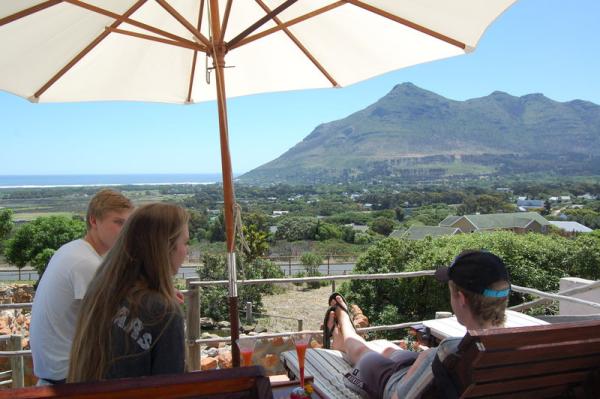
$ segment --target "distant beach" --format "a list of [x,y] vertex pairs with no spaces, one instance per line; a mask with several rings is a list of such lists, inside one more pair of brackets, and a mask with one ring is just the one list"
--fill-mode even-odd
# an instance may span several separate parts
[[107,175],[0,175],[0,188],[29,188],[102,186],[133,185],[163,185],[186,184],[209,184],[216,183],[221,181],[221,174],[116,174],[112,175]]

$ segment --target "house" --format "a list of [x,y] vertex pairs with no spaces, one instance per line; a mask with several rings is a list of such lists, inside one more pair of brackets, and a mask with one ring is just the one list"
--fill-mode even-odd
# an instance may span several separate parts
[[511,231],[518,233],[536,232],[546,234],[549,223],[544,217],[535,212],[524,212],[522,213],[504,213],[479,215],[449,216],[439,223],[439,227],[451,227],[460,229],[464,233],[504,230]]
[[502,193],[506,193],[510,194],[512,193],[512,189],[505,187],[500,187],[495,189],[497,190],[495,191]]
[[277,217],[281,216],[286,215],[290,212],[288,211],[278,211],[274,210],[272,213],[272,217]]
[[577,222],[571,221],[550,221],[549,223],[554,226],[566,232],[571,233],[588,233],[593,231],[593,230],[584,225]]
[[597,199],[597,196],[590,194],[591,193],[587,193],[582,195],[577,196],[578,199],[591,200],[593,200]]
[[352,229],[353,230],[359,232],[367,232],[367,231],[369,227],[367,225],[363,225],[351,223],[349,224],[345,224],[346,227],[351,227]]
[[412,240],[420,240],[426,237],[435,237],[459,234],[461,233],[461,229],[454,227],[428,226],[417,226],[413,225],[408,229],[404,231],[402,230],[396,230],[391,233],[389,237],[393,237]]
[[544,200],[536,200],[518,199],[517,202],[517,208],[526,210],[533,209],[544,208]]

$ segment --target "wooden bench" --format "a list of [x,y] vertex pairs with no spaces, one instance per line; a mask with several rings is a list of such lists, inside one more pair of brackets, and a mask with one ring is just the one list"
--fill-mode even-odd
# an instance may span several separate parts
[[226,399],[260,399],[273,397],[270,382],[262,367],[254,366],[240,368],[195,372],[176,375],[166,375],[146,377],[112,380],[90,383],[83,383],[4,390],[0,391],[0,399],[50,398],[75,397],[85,399],[99,398],[146,399],[159,397],[164,398]]
[[[453,381],[457,383],[461,398],[556,398],[560,397],[579,398],[600,398],[600,320],[500,329],[469,331],[459,344],[457,352],[449,355],[442,361]],[[430,387],[424,397],[439,397],[435,387]]]
[[[460,398],[562,398],[600,398],[600,320],[471,331],[462,338],[451,338],[442,344],[438,353],[450,377],[457,384],[457,391]],[[344,359],[341,352],[321,349],[312,349],[306,352],[306,372],[314,377],[314,384],[329,397],[337,399],[359,397],[344,386],[343,375],[352,368]],[[436,398],[443,397],[433,382],[431,363],[425,362],[422,369],[407,380],[403,380],[401,391],[401,398]],[[297,375],[298,369],[295,351],[282,352],[282,360],[291,375]],[[425,354],[430,361],[435,357],[436,351]]]

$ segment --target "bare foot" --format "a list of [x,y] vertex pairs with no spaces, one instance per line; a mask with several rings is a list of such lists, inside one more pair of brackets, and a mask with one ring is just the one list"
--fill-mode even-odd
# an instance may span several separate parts
[[333,349],[345,352],[344,345],[344,339],[342,334],[335,320],[335,312],[331,311],[327,323],[327,328],[329,329],[333,328],[332,332],[332,336],[331,349]]

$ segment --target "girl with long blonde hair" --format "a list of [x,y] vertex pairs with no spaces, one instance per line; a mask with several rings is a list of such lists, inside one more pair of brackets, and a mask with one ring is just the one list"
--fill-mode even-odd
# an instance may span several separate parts
[[185,351],[183,317],[176,298],[176,292],[172,280],[187,254],[189,237],[187,212],[179,206],[156,203],[142,206],[135,211],[126,223],[116,243],[107,255],[90,284],[81,306],[70,358],[68,382],[80,382],[116,378],[161,374],[180,373],[184,371]]

